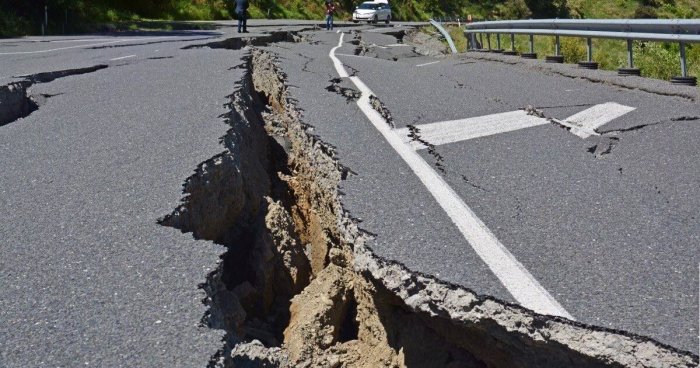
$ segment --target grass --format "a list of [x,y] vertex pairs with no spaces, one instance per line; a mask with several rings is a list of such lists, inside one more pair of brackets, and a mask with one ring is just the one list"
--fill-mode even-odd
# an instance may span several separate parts
[[31,27],[29,23],[24,20],[4,11],[0,8],[0,37],[11,37],[20,34],[26,34],[31,32]]
[[467,48],[467,39],[464,34],[463,29],[454,25],[450,25],[452,26],[445,27],[451,37],[458,52],[466,52]]

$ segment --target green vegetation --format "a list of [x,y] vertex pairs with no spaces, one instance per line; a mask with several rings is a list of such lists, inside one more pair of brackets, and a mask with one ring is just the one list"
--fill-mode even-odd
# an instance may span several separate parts
[[44,6],[48,7],[48,23],[47,30],[50,34],[79,32],[93,29],[96,24],[103,23],[132,22],[147,19],[156,19],[173,21],[188,20],[205,20],[230,19],[229,14],[230,1],[224,0],[154,0],[150,1],[130,0],[50,0],[38,1],[16,0],[3,0],[0,4],[0,37],[17,35],[40,34],[42,24],[44,20]]

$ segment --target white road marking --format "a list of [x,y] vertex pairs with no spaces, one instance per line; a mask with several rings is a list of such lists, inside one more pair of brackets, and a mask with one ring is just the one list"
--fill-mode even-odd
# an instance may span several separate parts
[[[525,268],[498,240],[495,236],[443,179],[413,148],[405,143],[390,127],[379,113],[370,106],[369,97],[373,93],[358,77],[354,76],[349,78],[362,93],[357,102],[358,107],[392,147],[413,171],[447,214],[470,245],[516,300],[522,305],[539,313],[559,316],[572,319],[571,315],[548,293]],[[334,54],[335,50],[342,44],[343,37],[341,33],[339,45],[332,49],[329,54],[340,77],[348,77],[348,74]]]
[[392,44],[384,45],[387,47],[412,47],[411,45],[405,44],[401,44],[395,43],[397,44]]
[[576,135],[585,139],[592,135],[599,135],[594,131],[601,126],[609,122],[634,110],[636,108],[611,102],[606,103],[597,105],[564,119],[564,121],[573,125],[571,132]]
[[340,34],[338,45],[331,49],[329,56],[333,62],[334,66],[338,73],[340,78],[345,78],[349,77],[349,75],[338,58],[335,55],[335,51],[342,46],[343,41],[344,37],[344,32]]
[[82,39],[62,40],[55,40],[47,41],[50,43],[69,43],[90,42],[100,42],[111,41],[115,39],[113,38],[107,38],[103,39]]
[[434,64],[441,62],[439,61],[435,61],[433,62],[432,62],[421,64],[416,65],[416,67],[420,67]]
[[[441,145],[513,131],[547,124],[550,120],[529,115],[523,110],[509,112],[470,118],[425,124],[416,126],[420,131],[421,138],[434,145]],[[610,102],[594,106],[563,120],[550,119],[556,123],[569,128],[570,132],[583,139],[600,134],[595,131],[599,127],[635,109],[635,108]],[[411,140],[408,136],[409,132],[408,128],[401,128],[396,130],[401,137],[416,150],[427,148],[424,144]]]
[[122,60],[124,59],[136,57],[138,55],[129,55],[127,56],[119,57],[111,59],[109,60],[112,61]]
[[[435,145],[440,145],[482,137],[538,126],[548,124],[548,120],[540,117],[529,115],[523,110],[515,111],[471,118],[439,122],[415,126],[420,130],[421,138]],[[420,149],[427,148],[424,144],[411,140],[408,136],[409,132],[408,128],[403,128],[395,130],[403,138],[405,143],[409,144],[415,149]]]
[[98,43],[85,45],[79,45],[52,49],[31,51],[15,52],[0,53],[0,55],[15,55],[34,54],[45,53],[64,50],[79,48],[84,48],[102,46],[119,43],[126,42],[139,42],[151,40],[170,38],[175,38],[171,36],[163,36],[159,37],[136,39],[124,39],[107,42]]

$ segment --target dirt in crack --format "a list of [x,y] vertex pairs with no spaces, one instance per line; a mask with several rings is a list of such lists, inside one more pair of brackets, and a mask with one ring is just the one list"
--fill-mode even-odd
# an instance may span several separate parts
[[[407,126],[408,130],[408,135],[411,140],[419,143],[426,147],[428,152],[435,160],[434,165],[438,171],[442,173],[444,176],[447,172],[444,162],[444,157],[439,153],[434,145],[421,137],[420,133],[420,129],[415,125],[411,124]],[[470,181],[464,177],[465,183]]]
[[380,99],[374,95],[370,95],[369,100],[371,107],[380,114],[391,128],[395,128],[395,124],[392,116],[390,111]]
[[31,94],[30,88],[35,84],[42,83],[48,83],[60,78],[90,73],[109,67],[106,65],[97,65],[91,67],[54,71],[16,77],[21,79],[19,81],[0,86],[0,126],[8,124],[20,119],[28,116],[39,108],[47,99],[56,96],[48,94]]
[[643,338],[542,315],[412,271],[400,264],[380,258],[366,246],[371,237],[360,230],[340,205],[338,186],[346,170],[333,158],[333,149],[314,136],[290,98],[284,80],[271,54],[252,48],[242,83],[232,95],[227,121],[232,127],[222,140],[226,151],[201,164],[185,183],[183,203],[159,222],[192,233],[196,238],[212,240],[227,247],[222,261],[203,286],[209,311],[204,320],[209,326],[227,331],[224,345],[212,358],[210,366],[343,367],[513,367],[542,366],[593,367],[630,365],[653,366],[655,361],[677,366],[693,366],[698,358]]

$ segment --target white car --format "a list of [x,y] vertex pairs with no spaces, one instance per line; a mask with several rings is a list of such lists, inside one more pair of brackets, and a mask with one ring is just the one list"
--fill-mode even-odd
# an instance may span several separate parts
[[370,23],[376,23],[382,20],[388,24],[391,20],[392,16],[391,9],[387,1],[370,1],[368,2],[364,2],[355,8],[352,19],[354,23],[358,23],[360,21],[366,21]]

